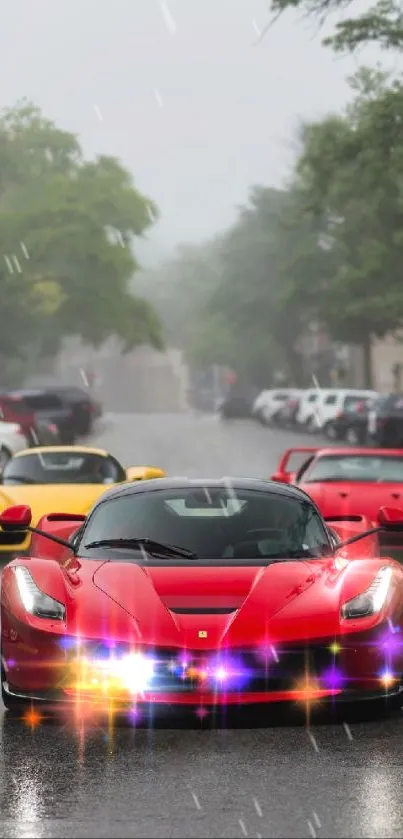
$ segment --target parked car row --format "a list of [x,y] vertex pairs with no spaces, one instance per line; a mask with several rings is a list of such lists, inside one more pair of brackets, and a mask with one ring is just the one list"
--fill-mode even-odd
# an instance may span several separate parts
[[303,389],[281,388],[262,391],[253,401],[238,392],[228,394],[220,407],[221,416],[225,419],[250,416],[263,425],[320,434],[330,440],[347,442],[353,445],[368,444],[384,448],[403,447],[403,394],[398,393],[380,394],[372,390],[337,388],[315,388]]
[[89,393],[78,387],[62,387],[56,386],[44,388],[11,390],[0,390],[0,471],[12,455],[26,447],[56,445],[60,443],[73,444],[79,436],[91,433],[94,422],[102,413],[101,406],[93,399]]

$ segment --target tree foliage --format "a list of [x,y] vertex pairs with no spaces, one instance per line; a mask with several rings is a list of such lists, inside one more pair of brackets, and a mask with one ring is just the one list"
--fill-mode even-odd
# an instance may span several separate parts
[[295,383],[305,380],[301,359],[301,342],[313,321],[323,326],[334,341],[358,345],[364,350],[367,384],[371,384],[370,346],[373,338],[400,331],[403,318],[403,284],[401,278],[403,256],[403,83],[376,70],[360,69],[351,81],[353,99],[344,112],[301,127],[301,149],[290,188],[281,190],[257,186],[251,191],[248,205],[240,209],[236,223],[213,244],[183,251],[169,268],[156,272],[170,306],[162,305],[160,314],[190,358],[200,364],[219,363],[230,365],[260,382],[267,381],[274,366],[285,366]]
[[0,238],[2,257],[0,272],[0,289],[2,304],[2,328],[0,332],[0,353],[3,358],[20,354],[26,357],[36,348],[36,352],[56,347],[63,336],[80,335],[87,342],[98,345],[111,335],[119,335],[125,349],[146,342],[161,348],[161,331],[158,319],[150,304],[131,294],[131,280],[138,267],[132,249],[134,237],[144,235],[158,213],[155,205],[135,188],[130,175],[116,159],[102,156],[92,161],[85,161],[78,141],[72,134],[60,130],[30,103],[25,101],[0,116]]
[[[324,44],[331,47],[338,52],[349,51],[353,52],[362,46],[374,43],[386,50],[400,50],[403,44],[403,14],[400,0],[377,0],[369,9],[337,22],[332,35],[324,39]],[[335,13],[343,12],[353,6],[354,0],[272,0],[271,8],[275,17],[289,9],[298,9],[323,23]]]

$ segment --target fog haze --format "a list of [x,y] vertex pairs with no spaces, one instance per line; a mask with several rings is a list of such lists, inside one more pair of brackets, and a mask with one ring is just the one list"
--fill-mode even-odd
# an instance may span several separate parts
[[243,202],[252,183],[279,185],[286,176],[295,153],[295,137],[299,121],[341,107],[347,96],[346,74],[357,67],[355,60],[336,58],[322,47],[316,25],[288,16],[269,30],[258,47],[255,24],[262,30],[269,20],[268,3],[263,0],[169,0],[168,5],[177,29],[172,35],[157,0],[13,0],[2,8],[0,30],[1,106],[11,105],[24,95],[33,100],[61,126],[78,134],[87,154],[105,153],[117,156],[132,170],[138,186],[159,203],[163,218],[151,235],[145,258],[158,256],[179,241],[204,239],[232,222],[236,206]]

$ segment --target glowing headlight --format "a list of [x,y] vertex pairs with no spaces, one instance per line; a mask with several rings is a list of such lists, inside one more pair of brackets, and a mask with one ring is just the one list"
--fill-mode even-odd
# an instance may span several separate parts
[[385,566],[380,570],[367,590],[349,601],[342,606],[342,618],[349,619],[360,618],[375,615],[381,610],[385,603],[389,593],[391,579],[393,573],[391,568]]
[[64,621],[65,617],[65,606],[61,603],[43,592],[39,589],[27,568],[20,566],[14,568],[19,594],[24,607],[27,612],[38,617],[54,619]]

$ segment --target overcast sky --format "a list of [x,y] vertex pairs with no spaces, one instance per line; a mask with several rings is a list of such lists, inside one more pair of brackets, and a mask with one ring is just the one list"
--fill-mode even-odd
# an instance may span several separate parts
[[63,127],[77,133],[87,154],[106,153],[120,157],[132,171],[139,187],[158,202],[163,216],[150,241],[169,247],[179,241],[203,239],[231,223],[237,205],[246,200],[249,185],[256,183],[279,185],[288,174],[295,152],[295,135],[299,120],[318,116],[341,107],[347,98],[346,76],[358,66],[356,60],[336,58],[321,46],[315,27],[289,14],[269,31],[260,46],[256,46],[255,25],[262,30],[269,18],[267,0],[166,0],[173,19],[165,18],[158,0],[3,0],[0,16],[0,104],[6,107],[25,95],[39,104],[47,115]]

